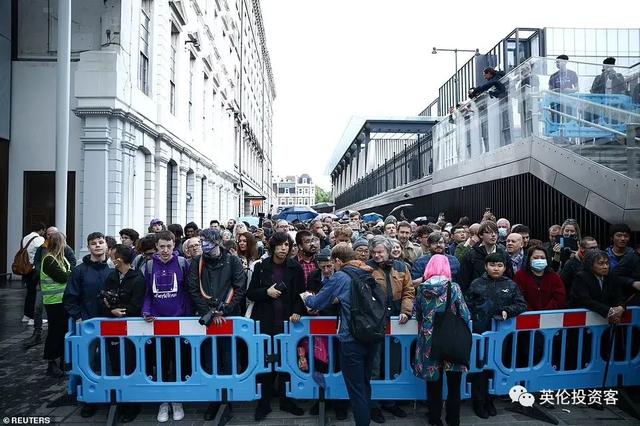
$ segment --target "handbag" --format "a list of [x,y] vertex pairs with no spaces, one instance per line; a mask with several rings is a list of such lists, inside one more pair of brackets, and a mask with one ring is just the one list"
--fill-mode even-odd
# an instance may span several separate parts
[[433,328],[431,346],[432,344],[430,357],[438,361],[446,361],[451,363],[463,365],[469,368],[469,363],[472,344],[472,334],[467,324],[460,314],[460,307],[459,302],[456,302],[456,315],[451,310],[451,282],[447,282],[447,298],[444,312],[439,312],[435,313]]

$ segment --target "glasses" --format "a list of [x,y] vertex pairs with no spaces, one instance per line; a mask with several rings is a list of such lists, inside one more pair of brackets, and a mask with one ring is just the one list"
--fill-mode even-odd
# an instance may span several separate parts
[[364,254],[369,252],[370,251],[366,248],[359,248],[355,250],[358,253]]

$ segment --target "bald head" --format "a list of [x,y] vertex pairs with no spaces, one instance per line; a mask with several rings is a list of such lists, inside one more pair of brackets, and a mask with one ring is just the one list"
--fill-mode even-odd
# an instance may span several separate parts
[[58,228],[54,227],[56,226],[52,226],[48,228],[47,228],[46,232],[47,238],[50,238],[53,234],[58,232]]
[[521,234],[517,233],[512,233],[507,236],[506,243],[506,247],[507,251],[510,255],[514,255],[521,251],[523,247],[523,238]]

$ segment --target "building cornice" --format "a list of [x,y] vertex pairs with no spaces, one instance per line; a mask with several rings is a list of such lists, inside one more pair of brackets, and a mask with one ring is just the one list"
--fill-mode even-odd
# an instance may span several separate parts
[[266,40],[266,36],[264,28],[259,0],[254,0],[252,1],[259,37],[260,37],[261,49],[263,58],[267,72],[267,77],[268,77],[270,92],[271,90],[272,99],[276,99],[276,93],[274,79],[270,59],[269,53],[267,47]]
[[[119,118],[139,128],[149,135],[153,138],[164,142],[171,148],[196,160],[206,168],[222,178],[234,181],[239,180],[223,170],[220,170],[214,162],[202,153],[185,144],[180,143],[172,134],[165,132],[163,127],[158,125],[151,127],[145,119],[130,111],[126,111],[122,109],[109,107],[78,107],[73,110],[74,114],[80,118],[89,117],[98,117],[98,116]],[[168,162],[169,158],[165,161]]]

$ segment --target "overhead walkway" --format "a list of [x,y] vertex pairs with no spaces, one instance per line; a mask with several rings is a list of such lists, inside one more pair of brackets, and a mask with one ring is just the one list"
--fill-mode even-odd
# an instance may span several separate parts
[[[624,221],[635,230],[640,230],[640,101],[637,96],[640,66],[613,68],[618,81],[624,81],[624,93],[590,93],[594,80],[602,71],[602,64],[567,62],[567,69],[578,73],[578,89],[550,90],[549,79],[557,70],[556,61],[545,58],[531,58],[502,79],[507,93],[486,92],[473,100],[461,105],[449,116],[435,124],[430,133],[390,158],[350,187],[336,194],[336,208],[386,213],[399,203],[413,202],[421,214],[438,214],[433,209],[444,210],[450,218],[481,212],[487,206],[517,222],[530,224],[537,234],[544,235],[547,226],[567,217],[575,217],[595,235],[605,235],[609,223]],[[432,168],[422,168],[416,173],[416,165],[432,160]]]

